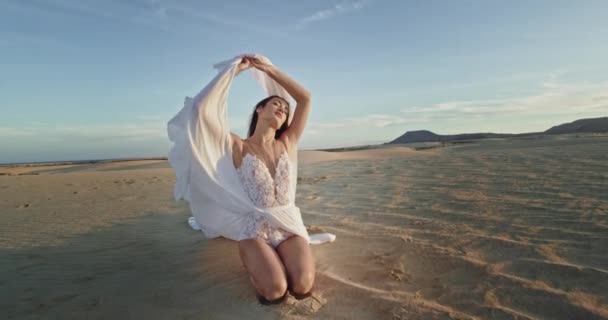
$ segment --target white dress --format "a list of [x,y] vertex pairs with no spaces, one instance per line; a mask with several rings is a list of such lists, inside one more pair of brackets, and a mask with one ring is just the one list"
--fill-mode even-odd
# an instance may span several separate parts
[[[252,153],[248,153],[244,156],[241,164],[237,171],[245,189],[251,201],[258,207],[265,208],[289,204],[290,171],[287,151],[283,151],[277,161],[275,169],[275,177],[273,178],[265,163]],[[243,229],[240,239],[261,239],[270,245],[275,248],[283,241],[292,236],[294,234],[273,225],[265,216],[253,211],[247,220],[247,228]]]
[[[288,171],[287,199],[284,192],[278,193],[280,200],[269,207],[257,198],[269,201],[270,197],[266,192],[269,185],[266,180],[264,189],[245,187],[242,177],[247,181],[253,177],[248,174],[239,174],[233,164],[232,148],[233,142],[227,116],[227,98],[229,89],[243,55],[240,55],[214,65],[219,72],[194,98],[186,97],[183,108],[167,123],[168,138],[174,143],[167,158],[175,171],[175,180],[174,196],[176,200],[184,199],[188,202],[192,215],[188,220],[191,227],[202,232],[209,238],[221,236],[233,240],[240,240],[251,235],[251,227],[256,215],[264,217],[263,221],[275,227],[300,236],[313,244],[333,241],[336,236],[329,234],[309,235],[304,225],[299,208],[295,204],[295,199],[297,176],[297,147],[290,157],[286,152],[282,159],[283,169],[278,170],[284,174]],[[251,71],[268,95],[276,94],[290,100],[286,91],[265,73],[256,69]],[[251,156],[243,168],[254,168]],[[272,64],[265,56],[255,56]]]

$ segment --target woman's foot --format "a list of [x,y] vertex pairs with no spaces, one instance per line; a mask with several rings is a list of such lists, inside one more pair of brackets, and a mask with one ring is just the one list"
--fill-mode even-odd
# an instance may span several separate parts
[[293,292],[291,292],[291,295],[298,300],[301,300],[307,298],[311,296],[313,292],[312,288],[309,292],[302,294],[297,293]]
[[268,300],[261,295],[260,294],[256,294],[259,302],[263,305],[273,305],[281,303],[286,300],[287,296],[287,291],[286,291],[283,296],[273,300]]

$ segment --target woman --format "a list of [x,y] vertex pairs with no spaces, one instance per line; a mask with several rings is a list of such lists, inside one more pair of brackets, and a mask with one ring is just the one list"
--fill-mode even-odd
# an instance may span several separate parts
[[[309,92],[274,66],[252,56],[245,56],[237,69],[237,74],[252,67],[265,73],[285,89],[297,103],[291,123],[288,124],[290,109],[289,102],[278,96],[270,96],[256,104],[252,117],[247,138],[242,139],[232,132],[232,151],[234,165],[251,200],[259,207],[269,207],[288,204],[288,191],[289,181],[288,158],[297,157],[296,146],[304,130],[310,109],[311,97]],[[288,288],[294,297],[301,299],[311,294],[315,276],[315,267],[308,240],[274,226],[263,216],[252,215],[249,228],[243,234],[239,243],[239,250],[242,261],[250,276],[251,281],[258,294],[259,301],[264,304],[274,304],[285,300]]]
[[[241,259],[248,272],[261,303],[277,303],[285,299],[288,288],[296,298],[303,298],[311,294],[315,275],[314,261],[308,245],[332,242],[337,237],[329,233],[309,234],[303,222],[300,210],[295,204],[297,177],[297,145],[306,123],[310,107],[310,93],[280,71],[266,57],[259,55],[241,55],[213,65],[219,72],[194,98],[186,97],[183,108],[167,123],[167,134],[173,145],[168,156],[169,163],[175,170],[174,196],[177,201],[183,199],[188,202],[192,216],[187,221],[193,229],[202,231],[208,238],[224,237],[238,242]],[[270,96],[255,106],[247,138],[243,139],[231,132],[227,117],[227,99],[230,86],[236,74],[253,67],[252,74]],[[295,99],[297,106],[290,123],[290,105],[284,98],[289,95]]]

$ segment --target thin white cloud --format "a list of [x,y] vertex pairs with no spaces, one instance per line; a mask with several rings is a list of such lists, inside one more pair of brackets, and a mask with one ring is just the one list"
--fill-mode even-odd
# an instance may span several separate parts
[[299,20],[296,26],[298,28],[302,28],[310,24],[318,21],[330,19],[337,16],[350,12],[356,11],[361,9],[368,5],[373,1],[369,0],[361,0],[359,1],[344,1],[335,5],[331,7],[320,10]]
[[153,29],[174,32],[182,32],[184,25],[192,26],[189,22],[195,21],[199,24],[202,20],[219,26],[235,28],[245,31],[252,31],[263,35],[286,38],[287,34],[280,30],[275,29],[214,13],[205,8],[195,8],[174,2],[154,0],[139,2],[107,1],[98,2],[94,1],[48,0],[36,0],[46,6],[55,9],[55,11],[43,10],[36,7],[34,3],[16,5],[20,10],[33,11],[42,14],[73,14],[86,15],[140,26]]
[[409,118],[401,115],[381,114],[372,114],[356,117],[351,117],[332,122],[314,123],[307,124],[306,135],[314,135],[325,134],[329,132],[332,132],[336,129],[360,129],[364,128],[368,129],[373,128],[383,128],[389,126],[416,123],[423,121],[421,119]]
[[119,3],[110,1],[101,3],[96,4],[91,2],[83,1],[50,0],[38,0],[39,2],[44,3],[48,6],[67,11],[109,19],[123,21],[128,19],[122,14],[117,14],[120,12],[124,12],[126,8]]
[[29,46],[42,47],[47,47],[51,46],[57,48],[70,49],[74,49],[78,48],[77,46],[61,41],[56,40],[49,37],[32,34],[26,34],[28,33],[10,31],[4,30],[0,30],[0,47],[10,47],[8,46],[17,47]]
[[31,128],[17,127],[0,127],[0,136],[2,137],[11,139],[17,137],[22,137],[35,136],[37,135],[35,131],[30,129]]
[[598,112],[608,112],[608,82],[567,84],[558,82],[553,79],[541,83],[542,90],[535,94],[519,97],[500,99],[488,99],[461,101],[450,101],[422,107],[410,107],[402,109],[402,113],[409,116],[427,116],[439,113],[451,114],[455,117],[469,115],[485,116],[516,115],[572,114]]
[[[387,134],[401,134],[408,130],[440,128],[448,131],[465,129],[469,132],[483,131],[489,128],[495,128],[499,132],[521,132],[522,126],[512,119],[520,119],[528,121],[538,119],[537,123],[541,125],[554,125],[559,124],[539,119],[570,118],[573,120],[585,117],[608,116],[608,82],[586,83],[559,83],[554,76],[543,82],[539,92],[525,96],[501,99],[484,99],[460,101],[448,101],[426,106],[407,107],[394,114],[373,114],[357,117],[346,118],[328,122],[309,122],[304,136],[311,141],[323,142],[316,137],[334,137],[338,131],[345,136],[361,139],[371,132],[376,132],[380,129]],[[531,130],[544,130],[548,128],[539,127]],[[396,137],[388,135],[387,141]],[[525,131],[531,127],[524,127]]]
[[37,141],[47,141],[51,142],[70,141],[97,141],[104,140],[121,139],[125,141],[138,141],[145,140],[162,139],[166,138],[166,121],[140,121],[135,123],[101,124],[86,125],[72,124],[43,123],[37,122],[19,126],[10,126],[0,127],[0,144],[4,139],[6,143],[14,138],[33,139]]
[[30,2],[15,3],[9,8],[17,10],[29,15],[33,14],[56,17],[59,19],[64,19],[74,17],[92,17],[130,24],[158,30],[169,31],[167,24],[160,17],[158,11],[163,9],[157,6],[137,6],[130,2],[114,1],[105,1],[101,2],[89,1],[47,0],[38,0]]
[[198,20],[204,20],[219,25],[240,29],[246,31],[253,31],[262,34],[277,37],[284,38],[288,36],[287,33],[277,29],[270,28],[247,22],[241,19],[236,19],[218,15],[217,14],[182,6],[170,5],[172,6],[168,6],[168,10],[178,12],[184,16]]

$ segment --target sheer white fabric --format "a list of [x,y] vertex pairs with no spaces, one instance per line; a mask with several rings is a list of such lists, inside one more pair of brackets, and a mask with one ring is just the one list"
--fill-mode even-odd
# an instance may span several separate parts
[[[281,154],[276,164],[274,179],[271,175],[265,163],[252,153],[247,153],[243,158],[242,164],[237,170],[247,193],[252,202],[259,207],[271,207],[279,205],[285,205],[289,203],[289,167],[288,154],[285,150]],[[273,226],[264,216],[254,212],[249,218],[247,225],[240,237],[242,239],[261,239],[276,248],[280,243],[294,234]]]
[[[173,143],[168,159],[176,174],[174,196],[176,200],[185,199],[189,204],[193,216],[188,221],[193,228],[202,230],[207,237],[216,237],[221,236],[235,240],[241,240],[250,224],[252,216],[259,215],[273,227],[301,236],[311,242],[302,220],[300,210],[295,204],[297,173],[297,151],[292,158],[287,153],[283,161],[287,163],[282,174],[288,176],[287,185],[283,182],[280,188],[287,188],[287,193],[280,193],[282,198],[277,202],[275,198],[274,206],[267,206],[252,200],[249,196],[253,189],[244,185],[233,163],[232,150],[232,139],[227,118],[227,97],[229,89],[243,55],[213,65],[219,71],[212,81],[193,98],[186,97],[184,106],[168,123],[167,129],[169,138]],[[253,74],[269,95],[277,94],[285,97],[285,90],[266,74],[256,69],[252,69]],[[266,57],[255,55],[261,59],[271,64]],[[321,238],[333,241],[335,236]],[[264,193],[263,200],[268,201]],[[263,187],[260,192],[265,192]]]
[[284,150],[281,154],[277,162],[275,170],[275,177],[273,178],[270,173],[264,162],[252,153],[247,153],[243,158],[242,164],[237,170],[247,193],[250,199],[256,206],[262,207],[271,207],[279,205],[287,205],[290,200],[288,192],[289,190],[289,166],[288,155]]

